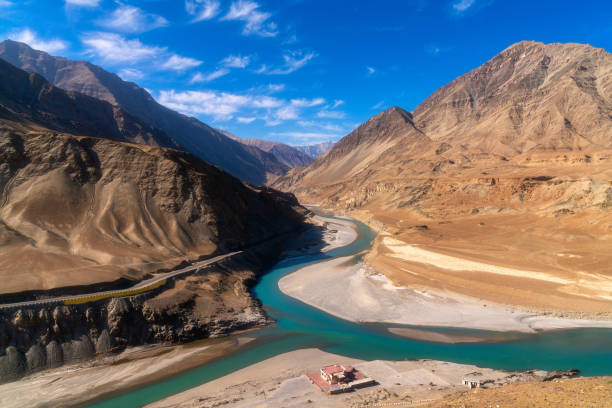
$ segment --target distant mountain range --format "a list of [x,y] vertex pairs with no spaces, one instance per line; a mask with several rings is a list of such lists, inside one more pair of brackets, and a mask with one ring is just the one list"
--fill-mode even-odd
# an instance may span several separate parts
[[236,136],[229,132],[222,130],[218,130],[228,137],[243,144],[256,147],[264,151],[272,154],[282,163],[291,168],[305,166],[311,163],[315,159],[301,151],[296,148],[283,143],[250,138],[241,138]]
[[180,114],[157,103],[146,90],[131,82],[123,81],[120,77],[86,61],[75,61],[60,57],[52,56],[44,52],[35,50],[23,43],[7,40],[0,44],[0,58],[21,69],[40,74],[52,84],[65,90],[78,92],[105,101],[138,119],[141,123],[158,129],[153,133],[165,133],[173,142],[142,138],[141,142],[164,146],[170,143],[198,156],[204,160],[220,167],[241,179],[257,185],[269,183],[286,172],[290,167],[279,162],[273,154],[232,140],[216,130],[194,118]]
[[320,156],[324,154],[328,151],[334,146],[334,142],[328,141],[329,142],[324,142],[316,144],[300,146],[295,146],[296,149],[301,151],[311,157],[315,159]]

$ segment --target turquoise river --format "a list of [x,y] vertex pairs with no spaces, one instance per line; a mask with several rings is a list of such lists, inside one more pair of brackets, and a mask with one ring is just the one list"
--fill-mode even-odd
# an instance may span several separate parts
[[357,254],[370,247],[375,235],[366,225],[356,221],[359,228],[359,238],[350,245],[327,252],[281,261],[262,277],[253,290],[255,296],[260,300],[268,314],[277,321],[274,327],[247,334],[257,338],[238,352],[150,385],[120,394],[89,406],[97,408],[139,407],[215,379],[247,366],[282,353],[306,347],[316,347],[329,352],[366,360],[382,359],[393,360],[424,358],[474,364],[485,367],[512,370],[541,369],[546,370],[579,368],[583,375],[612,375],[612,329],[581,329],[550,331],[533,334],[499,333],[460,329],[440,328],[419,328],[438,332],[467,334],[485,337],[488,341],[476,343],[452,344],[435,343],[408,339],[390,334],[383,325],[363,324],[354,323],[337,318],[285,295],[278,289],[278,282],[281,277],[307,265],[342,256]]

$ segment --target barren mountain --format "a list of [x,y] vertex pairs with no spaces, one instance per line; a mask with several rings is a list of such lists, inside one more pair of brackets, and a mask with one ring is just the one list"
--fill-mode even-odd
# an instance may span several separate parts
[[180,148],[179,144],[162,131],[146,124],[121,109],[106,102],[76,92],[63,90],[50,84],[42,77],[35,73],[29,74],[0,59],[0,117],[18,123],[21,128],[38,127],[77,134],[107,138],[112,140],[166,147]]
[[141,145],[118,143],[102,139],[45,132],[30,132],[26,134],[5,129],[0,138],[0,189],[3,193],[0,212],[1,248],[0,276],[3,280],[2,292],[7,293],[114,281],[120,278],[137,279],[152,271],[176,265],[187,259],[195,259],[219,250],[224,251],[251,245],[297,228],[300,222],[300,212],[293,196],[247,186],[228,174],[184,152]]
[[[114,281],[122,277],[138,278],[150,271],[178,264],[185,259],[193,259],[213,252],[246,246],[294,228],[299,221],[298,203],[292,196],[270,190],[246,186],[232,176],[186,152],[146,145],[176,146],[175,142],[165,134],[105,101],[55,87],[36,73],[28,73],[0,60],[0,124],[3,130],[0,139],[0,189],[2,196],[0,209],[1,249],[0,276],[4,277],[3,293]],[[19,276],[14,276],[14,265],[19,262]],[[144,143],[148,144],[115,143],[110,141]]]
[[493,301],[536,308],[588,312],[612,312],[612,257],[609,250],[612,240],[612,55],[604,50],[581,44],[547,44],[523,41],[508,48],[482,66],[462,76],[435,92],[411,113],[396,106],[370,119],[306,168],[293,170],[274,185],[297,194],[300,199],[347,211],[383,231],[367,261],[398,284],[458,292]]
[[278,142],[249,138],[240,138],[226,131],[219,130],[224,134],[230,138],[246,145],[256,147],[266,152],[272,153],[276,157],[278,161],[290,168],[306,166],[311,163],[314,159],[310,156],[306,154],[294,147]]
[[158,104],[146,90],[131,82],[123,81],[120,77],[86,61],[75,61],[60,57],[56,57],[43,52],[32,49],[28,45],[9,40],[0,43],[0,58],[26,71],[39,73],[54,85],[63,89],[78,92],[99,99],[104,100],[138,118],[143,122],[164,132],[187,151],[198,156],[209,163],[217,165],[240,179],[259,185],[272,181],[286,172],[287,167],[280,163],[273,155],[251,146],[246,146],[228,138],[216,130],[194,118],[186,116]]

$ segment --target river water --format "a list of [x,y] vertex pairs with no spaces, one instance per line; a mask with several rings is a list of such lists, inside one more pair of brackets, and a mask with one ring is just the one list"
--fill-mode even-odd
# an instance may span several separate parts
[[278,282],[281,277],[307,265],[338,257],[356,254],[369,247],[376,234],[362,223],[355,221],[359,228],[359,238],[350,245],[324,253],[283,260],[264,275],[254,288],[253,293],[262,303],[267,313],[278,322],[274,327],[247,334],[257,338],[239,352],[148,386],[133,390],[92,405],[96,408],[109,407],[139,407],[215,379],[247,366],[285,352],[308,347],[316,347],[329,352],[366,360],[397,360],[423,358],[457,362],[508,370],[542,369],[546,370],[579,368],[583,375],[612,375],[612,329],[579,329],[552,331],[533,334],[514,333],[510,335],[476,330],[440,328],[420,328],[425,330],[483,337],[491,340],[477,343],[451,344],[436,343],[407,339],[389,333],[383,325],[358,324],[339,319],[285,295],[278,289]]

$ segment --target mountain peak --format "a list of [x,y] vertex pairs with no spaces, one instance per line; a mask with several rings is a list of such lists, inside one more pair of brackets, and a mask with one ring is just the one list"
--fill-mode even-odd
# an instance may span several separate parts
[[[476,125],[481,123],[484,128],[484,117],[493,118],[492,112],[497,112],[496,126],[490,128],[513,136],[503,143],[506,147],[524,138],[516,147],[514,153],[524,150],[519,146],[535,135],[523,129],[526,121],[538,122],[537,131],[558,139],[562,134],[568,141],[577,135],[568,135],[564,123],[564,115],[570,122],[581,121],[588,129],[587,122],[576,112],[585,110],[575,108],[579,99],[585,98],[584,105],[590,105],[594,96],[598,101],[606,101],[605,87],[597,87],[592,78],[604,77],[612,59],[612,55],[603,50],[584,44],[570,43],[566,44],[554,43],[548,44],[532,41],[522,41],[507,48],[479,67],[468,72],[436,91],[413,111],[417,127],[427,133],[438,134],[440,138],[452,137],[460,129],[467,134],[476,131]],[[528,106],[525,101],[531,98],[540,101],[542,94],[556,95],[559,101],[573,101],[573,106],[558,104],[556,109],[548,111],[544,107],[537,115],[533,113],[528,117],[527,110],[541,105]],[[555,126],[550,126],[545,118],[553,114],[557,116]],[[545,139],[537,138],[536,144],[541,143]],[[562,142],[550,142],[556,146]],[[506,129],[502,130],[502,120]],[[509,149],[502,154],[510,154]]]
[[387,126],[396,121],[399,123],[408,123],[412,124],[413,117],[411,113],[405,110],[398,106],[393,106],[385,110],[372,117],[367,121],[359,127],[367,127],[383,125],[383,126]]

